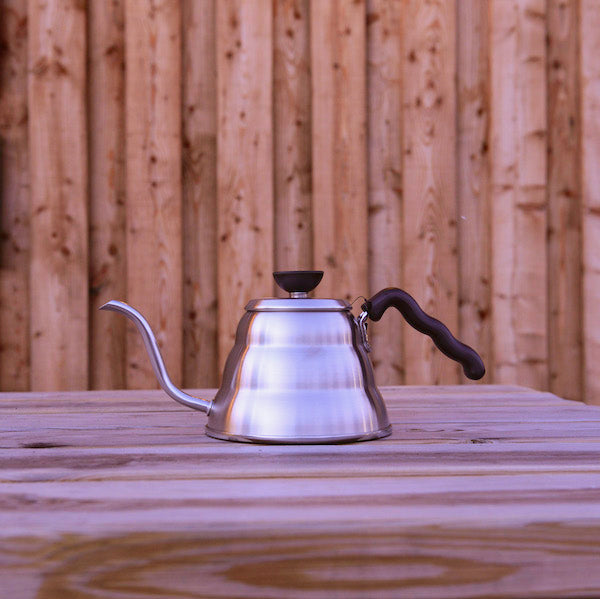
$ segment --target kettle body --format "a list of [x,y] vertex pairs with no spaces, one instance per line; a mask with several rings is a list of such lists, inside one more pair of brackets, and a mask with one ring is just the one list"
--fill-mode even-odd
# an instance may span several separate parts
[[285,443],[329,443],[372,439],[389,434],[391,430],[384,402],[376,386],[366,348],[348,304],[334,300],[302,299],[284,300],[268,299],[250,302],[238,326],[235,343],[226,362],[221,386],[212,403],[206,428],[207,435],[228,440]]
[[221,385],[213,400],[196,398],[177,388],[170,380],[150,325],[138,311],[123,302],[112,300],[100,308],[122,313],[135,323],[142,337],[155,373],[162,388],[170,397],[187,406],[208,413],[206,432],[211,437],[233,441],[268,443],[336,443],[374,439],[390,435],[391,427],[383,399],[375,384],[372,366],[368,356],[367,318],[377,322],[388,307],[396,307],[412,326],[429,336],[443,353],[462,364],[466,377],[480,379],[485,372],[483,362],[474,350],[458,341],[441,322],[424,313],[410,295],[397,288],[384,289],[365,302],[358,318],[352,314],[350,304],[340,299],[309,299],[308,294],[321,280],[323,271],[287,271],[274,273],[275,281],[290,294],[289,298],[279,299],[273,298],[250,300],[238,325],[234,343],[226,362]]

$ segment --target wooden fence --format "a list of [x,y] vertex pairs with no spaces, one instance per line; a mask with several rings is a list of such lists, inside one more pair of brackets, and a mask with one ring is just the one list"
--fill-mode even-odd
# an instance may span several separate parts
[[[3,390],[144,387],[156,385],[140,340],[122,317],[96,310],[107,299],[123,298],[145,314],[157,332],[172,379],[189,387],[214,386],[247,299],[275,294],[272,270],[315,267],[327,271],[317,295],[353,299],[387,286],[401,286],[482,355],[489,371],[483,382],[516,383],[600,403],[600,3],[595,0],[96,0],[0,0],[1,237],[0,242],[0,386]],[[378,383],[453,383],[464,381],[457,367],[393,313],[370,328]]]

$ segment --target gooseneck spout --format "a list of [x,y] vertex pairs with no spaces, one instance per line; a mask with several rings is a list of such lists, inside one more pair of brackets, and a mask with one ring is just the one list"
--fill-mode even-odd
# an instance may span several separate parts
[[175,386],[170,379],[166,370],[157,342],[150,326],[144,317],[136,310],[122,301],[112,300],[100,307],[101,310],[108,310],[122,313],[134,322],[143,339],[144,344],[149,356],[154,371],[160,385],[167,394],[176,401],[189,407],[208,413],[212,404],[211,401],[194,397],[184,392]]

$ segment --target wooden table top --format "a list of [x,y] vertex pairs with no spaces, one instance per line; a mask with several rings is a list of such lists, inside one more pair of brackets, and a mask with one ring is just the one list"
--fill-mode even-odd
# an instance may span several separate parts
[[0,580],[5,597],[136,597],[289,597],[600,597],[600,408],[561,400],[555,396],[518,387],[472,385],[448,387],[395,387],[382,389],[394,429],[391,438],[347,445],[281,446],[240,444],[214,440],[204,435],[205,415],[179,406],[160,391],[139,391],[0,394]]

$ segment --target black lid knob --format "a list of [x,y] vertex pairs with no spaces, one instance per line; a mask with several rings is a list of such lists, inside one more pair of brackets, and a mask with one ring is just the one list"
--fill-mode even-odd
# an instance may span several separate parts
[[304,271],[278,271],[273,273],[274,278],[278,286],[289,293],[307,293],[313,290],[320,282],[323,276],[323,271],[309,270]]

